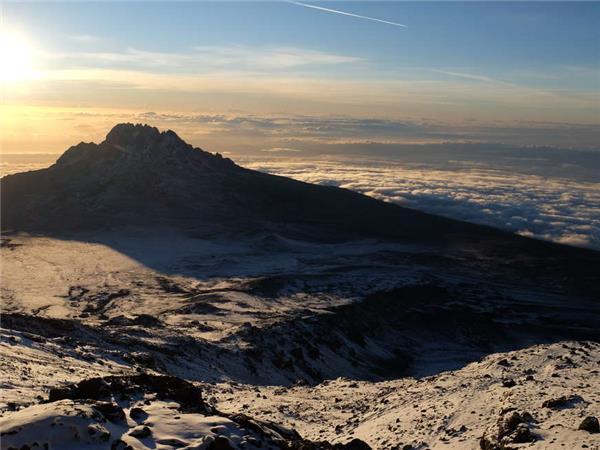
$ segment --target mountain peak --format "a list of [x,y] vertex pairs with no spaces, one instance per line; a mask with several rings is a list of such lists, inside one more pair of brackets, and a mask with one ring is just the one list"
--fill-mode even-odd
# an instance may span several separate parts
[[135,149],[146,149],[152,146],[160,144],[167,141],[178,146],[183,145],[188,146],[176,133],[171,130],[161,132],[155,127],[145,124],[120,123],[113,127],[106,137],[105,142],[122,150]]

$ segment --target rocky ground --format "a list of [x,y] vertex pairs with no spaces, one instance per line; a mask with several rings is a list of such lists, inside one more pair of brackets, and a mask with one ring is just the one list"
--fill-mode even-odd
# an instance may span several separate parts
[[[219,384],[205,387],[206,398],[213,398],[218,408],[227,411],[239,410],[241,403],[243,412],[258,418],[269,418],[295,428],[306,438],[336,440],[345,437],[361,438],[377,449],[428,448],[487,449],[512,447],[520,438],[526,448],[600,448],[600,435],[578,429],[587,417],[600,417],[600,344],[588,342],[565,342],[556,344],[536,346],[513,352],[490,355],[459,370],[422,378],[409,378],[373,383],[340,378],[313,386],[296,386],[289,388],[278,386],[259,387],[244,385]],[[511,426],[504,423],[517,413],[521,417],[512,419]],[[518,435],[514,433],[518,426],[526,430]]]
[[59,388],[50,390],[48,399],[37,405],[20,410],[1,419],[2,439],[2,448],[23,450],[37,448],[51,449],[104,448],[127,450],[142,448],[175,448],[224,450],[237,448],[294,449],[321,449],[358,450],[369,447],[364,443],[356,439],[347,444],[332,445],[327,442],[314,443],[304,440],[295,431],[272,423],[257,421],[242,414],[224,414],[206,404],[202,398],[202,389],[176,377],[144,374],[129,376],[113,376],[88,379]]
[[28,406],[14,405],[0,417],[1,449],[146,449],[240,449],[244,448],[365,450],[370,449],[502,449],[525,448],[553,449],[600,448],[600,436],[597,419],[600,415],[599,372],[600,344],[588,342],[565,342],[489,356],[462,369],[422,378],[407,378],[382,382],[360,382],[340,378],[312,386],[258,386],[233,383],[190,383],[179,378],[149,373],[89,378],[46,391],[39,389],[39,398]]
[[[502,449],[523,447],[552,448],[600,448],[593,417],[599,417],[598,402],[600,360],[598,303],[596,299],[537,282],[534,275],[510,271],[484,270],[486,259],[406,244],[369,240],[338,244],[312,244],[275,235],[250,236],[237,240],[209,240],[131,230],[117,234],[95,234],[96,243],[87,237],[63,239],[22,235],[5,237],[2,247],[2,303],[0,355],[2,449],[149,448],[271,448],[380,450],[412,448]],[[165,391],[152,377],[170,380],[174,387]],[[177,385],[197,400],[191,406]]]

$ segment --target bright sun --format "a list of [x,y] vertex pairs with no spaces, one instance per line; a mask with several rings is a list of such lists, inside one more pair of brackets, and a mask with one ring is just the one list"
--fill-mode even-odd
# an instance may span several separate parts
[[33,50],[25,38],[17,34],[0,30],[0,82],[14,82],[30,80],[36,77],[36,73],[33,62]]

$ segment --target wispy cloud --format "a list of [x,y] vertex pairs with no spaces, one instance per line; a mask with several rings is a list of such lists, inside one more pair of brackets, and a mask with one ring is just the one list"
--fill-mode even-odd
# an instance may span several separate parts
[[253,49],[243,46],[225,46],[219,47],[201,46],[197,46],[192,49],[206,58],[221,66],[235,65],[254,66],[262,68],[289,68],[312,65],[332,65],[361,62],[362,58],[326,52],[303,48],[289,47],[268,47]]
[[186,52],[160,52],[129,48],[120,52],[67,52],[47,54],[48,58],[56,60],[63,67],[76,67],[80,68],[95,67],[119,68],[131,70],[145,70],[149,69],[175,71],[186,73],[205,72],[211,69],[219,69],[228,68],[238,70],[282,70],[300,67],[333,65],[362,62],[362,58],[304,48],[288,47],[250,47],[238,45],[228,46],[195,46]]
[[493,83],[508,84],[501,81],[488,76],[461,72],[443,70],[435,69],[430,69],[431,72],[450,76],[460,78],[477,81]]
[[69,36],[69,39],[76,42],[87,44],[93,44],[101,42],[105,40],[105,38],[99,36],[87,34],[78,34],[80,35],[75,35]]
[[[258,115],[330,116],[339,115],[393,119],[392,123],[372,123],[366,134],[362,125],[355,130],[346,123],[317,122],[303,130],[295,128],[304,138],[336,140],[348,142],[372,140],[377,141],[462,139],[485,142],[495,135],[494,142],[545,144],[555,137],[554,146],[587,147],[592,139],[597,139],[590,127],[577,131],[551,126],[548,131],[534,126],[518,130],[511,124],[504,127],[501,122],[532,120],[581,124],[597,122],[599,93],[591,87],[573,90],[531,86],[521,82],[509,83],[514,77],[459,67],[410,67],[392,75],[376,68],[373,61],[348,53],[290,46],[230,45],[193,46],[173,52],[134,48],[117,51],[77,51],[50,52],[41,58],[40,79],[20,85],[4,93],[4,102],[13,105],[46,105],[68,107],[87,105],[115,110],[198,111],[251,111]],[[402,123],[422,116],[445,122],[453,122],[473,117],[497,125],[490,127],[435,127]],[[253,148],[287,147],[283,142],[269,142]]]
[[299,153],[302,151],[301,150],[293,148],[285,147],[274,147],[270,148],[261,149],[260,152],[271,153]]
[[407,25],[391,21],[380,19],[362,15],[347,12],[304,3],[291,0],[286,0],[288,3],[304,7],[326,12],[357,18],[371,21],[400,27],[407,28]]

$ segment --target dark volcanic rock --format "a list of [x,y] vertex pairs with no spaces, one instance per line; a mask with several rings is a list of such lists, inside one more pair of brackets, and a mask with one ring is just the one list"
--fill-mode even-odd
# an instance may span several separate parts
[[514,411],[500,419],[498,425],[498,437],[501,438],[511,433],[516,430],[519,425],[524,422],[523,418],[518,412]]
[[535,442],[536,438],[532,433],[529,427],[526,424],[522,423],[517,426],[514,432],[511,441],[513,443],[522,443]]
[[139,439],[143,439],[148,437],[152,435],[152,433],[151,429],[147,426],[143,426],[143,427],[136,428],[132,430],[129,434],[131,436]]
[[581,423],[578,428],[579,430],[583,430],[588,432],[591,433],[599,433],[600,431],[600,425],[599,421],[596,417],[592,416],[587,416]]
[[132,407],[129,412],[129,416],[135,421],[139,423],[145,421],[148,416],[148,415],[142,408],[138,407]]
[[496,429],[489,430],[481,437],[479,442],[481,450],[507,450],[515,448],[511,445],[531,442],[535,442],[537,438],[530,429],[529,422],[533,421],[533,417],[528,412],[520,413],[511,408],[499,417]]
[[345,450],[371,450],[371,447],[363,441],[359,439],[355,438],[356,439],[353,439],[349,442],[345,444],[341,444],[343,445],[337,448]]
[[81,400],[91,399],[96,400],[106,399],[118,395],[149,392],[156,394],[158,399],[172,400],[178,402],[182,411],[191,411],[206,412],[211,410],[203,401],[200,388],[184,380],[173,376],[142,374],[129,376],[109,376],[101,378],[94,378],[82,381],[76,384],[50,390],[49,397],[50,402],[64,399]]
[[155,317],[151,316],[147,314],[141,314],[134,318],[130,318],[123,315],[116,316],[112,318],[107,321],[107,325],[114,326],[137,326],[148,327],[153,328],[162,327],[163,325],[161,321]]
[[2,327],[5,328],[51,338],[62,336],[73,333],[79,328],[84,328],[79,324],[72,320],[66,319],[48,318],[18,313],[2,313]]
[[221,436],[217,436],[213,442],[209,445],[208,449],[211,450],[234,450],[234,449],[229,440],[225,437]]
[[102,414],[108,421],[115,423],[121,422],[125,420],[125,414],[123,410],[120,406],[115,403],[111,402],[96,402],[93,406],[96,410]]
[[510,388],[514,387],[516,384],[516,382],[512,379],[506,379],[502,381],[502,383],[503,387]]
[[123,441],[123,440],[119,439],[114,441],[111,444],[111,450],[133,450],[133,447]]
[[289,450],[373,450],[370,446],[363,441],[356,438],[345,444],[340,443],[332,444],[326,441],[317,442],[313,442],[301,440],[296,440],[285,443],[282,447],[282,449]]
[[546,400],[542,403],[542,407],[553,409],[560,409],[573,407],[576,404],[584,401],[582,397],[578,395],[571,395],[569,396],[563,396],[556,398]]

